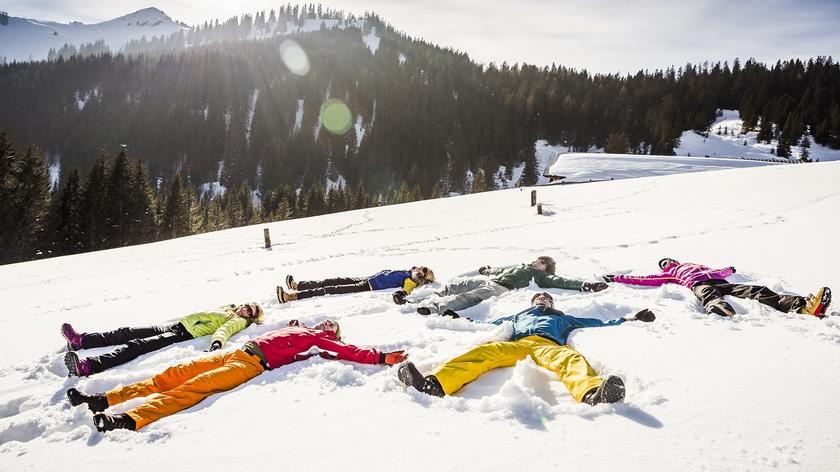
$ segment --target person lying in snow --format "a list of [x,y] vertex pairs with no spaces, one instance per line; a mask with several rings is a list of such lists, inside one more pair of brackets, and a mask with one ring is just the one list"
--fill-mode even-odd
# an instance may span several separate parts
[[[74,388],[67,390],[67,396],[73,407],[85,403],[94,414],[93,421],[98,431],[103,432],[119,429],[138,430],[157,420],[191,407],[213,394],[233,389],[266,371],[311,357],[313,347],[323,358],[347,360],[367,364],[382,364],[393,365],[404,361],[408,356],[402,351],[384,353],[372,348],[361,348],[341,342],[341,332],[337,321],[327,320],[310,328],[292,319],[287,327],[266,333],[244,344],[242,348],[231,352],[224,352],[170,367],[159,374],[150,379],[114,389],[107,392],[87,395]],[[121,414],[109,415],[100,413],[109,407],[132,399],[150,396],[145,403]]]
[[539,365],[554,372],[565,385],[576,401],[594,405],[600,403],[613,403],[623,400],[625,393],[624,382],[617,376],[600,377],[581,354],[567,345],[567,337],[574,329],[617,325],[627,321],[653,322],[656,315],[646,308],[632,316],[606,322],[597,319],[573,317],[553,308],[553,298],[547,293],[538,293],[532,299],[532,307],[514,315],[493,320],[494,325],[508,321],[513,323],[513,333],[507,342],[491,342],[479,345],[468,352],[446,362],[432,374],[424,377],[411,361],[398,368],[398,377],[401,382],[422,392],[434,396],[451,395],[486,372],[499,367],[510,367],[529,356]]
[[[556,264],[553,258],[546,256],[541,256],[531,263],[498,268],[480,267],[479,272],[483,277],[466,278],[452,284],[447,285],[433,295],[421,300],[416,311],[423,316],[435,313],[456,318],[460,316],[457,311],[476,305],[483,301],[511,290],[528,287],[532,279],[540,288],[555,288],[596,292],[606,289],[608,285],[603,282],[586,282],[563,278],[555,275]],[[403,298],[394,297],[395,303],[402,304],[407,301]]]
[[806,297],[789,295],[780,295],[764,286],[728,283],[725,279],[736,272],[734,266],[715,270],[699,264],[683,263],[671,258],[664,258],[659,261],[660,273],[646,276],[616,275],[607,275],[603,277],[605,281],[644,286],[660,286],[667,283],[676,283],[689,288],[702,303],[706,313],[729,317],[735,314],[734,309],[724,299],[724,295],[755,300],[779,311],[801,313],[823,318],[831,300],[831,290],[827,287],[822,287],[817,292]]
[[[71,376],[89,376],[128,362],[142,355],[176,343],[204,336],[211,336],[208,350],[213,351],[222,348],[230,337],[254,323],[262,323],[264,316],[264,311],[256,302],[242,305],[226,305],[212,311],[194,313],[186,316],[173,325],[136,328],[124,327],[112,331],[97,333],[77,333],[70,324],[64,323],[61,327],[61,333],[67,341],[68,352],[64,360]],[[81,358],[73,351],[114,345],[121,345],[113,351],[93,357]]]
[[368,277],[339,277],[326,279],[318,281],[295,281],[291,274],[286,276],[286,285],[291,292],[285,292],[281,286],[276,287],[277,298],[281,303],[330,294],[340,294],[361,292],[392,288],[402,288],[393,295],[403,297],[409,294],[418,286],[434,282],[434,272],[425,266],[413,267],[409,270],[384,270]]

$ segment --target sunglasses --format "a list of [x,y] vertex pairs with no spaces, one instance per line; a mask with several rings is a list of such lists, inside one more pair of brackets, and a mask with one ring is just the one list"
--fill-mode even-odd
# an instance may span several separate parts
[[257,310],[249,304],[245,304],[244,307],[246,311],[248,319],[249,318],[254,318],[257,314]]

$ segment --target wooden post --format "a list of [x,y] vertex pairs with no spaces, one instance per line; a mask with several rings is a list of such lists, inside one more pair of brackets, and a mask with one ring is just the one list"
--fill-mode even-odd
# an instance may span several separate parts
[[271,242],[270,238],[269,229],[268,228],[264,228],[264,232],[265,248],[267,249],[271,248]]
[[536,205],[537,207],[537,213],[541,215],[543,214],[542,204],[540,203]]
[[531,193],[531,205],[532,207],[536,205],[537,203],[537,192],[536,190],[532,190]]

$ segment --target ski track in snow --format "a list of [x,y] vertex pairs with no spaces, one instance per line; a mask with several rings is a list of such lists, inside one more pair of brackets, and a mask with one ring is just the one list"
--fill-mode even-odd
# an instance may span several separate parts
[[[391,450],[425,454],[422,463],[404,464],[406,470],[445,469],[449,461],[471,460],[481,469],[506,470],[518,463],[508,452],[522,443],[541,451],[564,444],[565,457],[531,456],[535,470],[555,470],[563,464],[587,463],[591,469],[715,470],[828,470],[840,455],[821,446],[838,435],[833,399],[840,370],[840,318],[818,319],[776,312],[751,300],[729,299],[738,313],[732,320],[706,316],[691,291],[677,285],[643,288],[614,284],[598,294],[551,289],[559,308],[572,315],[610,320],[648,307],[658,314],[655,323],[574,331],[568,343],[583,353],[600,375],[620,375],[628,386],[626,403],[593,407],[576,404],[556,377],[527,358],[511,368],[493,370],[449,398],[432,398],[398,384],[394,369],[314,358],[277,369],[136,432],[96,433],[86,407],[71,408],[63,393],[72,386],[94,393],[148,378],[167,366],[201,356],[208,340],[200,338],[171,346],[87,379],[67,378],[59,325],[67,320],[82,331],[160,323],[222,303],[255,299],[267,307],[267,321],[236,334],[224,349],[231,349],[294,318],[310,325],[331,316],[339,320],[348,342],[388,350],[405,349],[424,373],[479,343],[505,338],[508,327],[413,314],[413,305],[395,306],[389,290],[320,298],[280,305],[271,292],[287,272],[300,280],[331,275],[355,275],[425,263],[433,268],[439,280],[414,292],[412,297],[426,296],[454,277],[475,276],[477,266],[527,262],[543,252],[557,259],[558,275],[589,280],[607,273],[654,273],[658,257],[669,256],[739,268],[730,281],[763,284],[784,294],[837,284],[838,253],[827,251],[819,263],[802,268],[801,225],[840,206],[840,192],[830,185],[840,173],[840,164],[814,164],[629,180],[574,186],[537,188],[546,215],[536,215],[526,191],[510,190],[378,208],[235,229],[142,246],[0,267],[0,295],[8,302],[0,330],[31,335],[4,343],[0,366],[0,454],[6,470],[47,467],[55,458],[103,465],[120,453],[147,467],[164,464],[171,453],[197,443],[216,448],[235,445],[238,456],[259,456],[266,447],[278,447],[280,464],[293,469],[307,468],[293,451],[307,448],[324,429],[323,417],[356,437],[377,436],[377,453],[348,439],[334,438],[342,459],[317,458],[322,466],[364,462],[377,471],[399,459]],[[511,291],[461,312],[481,322],[520,311],[539,288],[532,283],[528,289]],[[294,434],[278,431],[239,439],[226,433],[266,421],[294,426]],[[697,198],[696,189],[710,185],[731,190],[748,177],[753,188],[722,198]],[[810,247],[823,247],[838,237],[835,217],[822,231],[807,236]],[[195,466],[217,471],[234,465],[233,459],[213,455],[215,462],[197,458]],[[271,228],[273,244],[269,251],[261,247],[262,227]],[[760,379],[763,400],[745,393]],[[114,414],[140,404],[139,399],[109,409]],[[789,400],[807,390],[808,403]],[[400,430],[399,440],[381,432]],[[92,356],[108,348],[81,351]],[[786,186],[772,185],[781,176]]]

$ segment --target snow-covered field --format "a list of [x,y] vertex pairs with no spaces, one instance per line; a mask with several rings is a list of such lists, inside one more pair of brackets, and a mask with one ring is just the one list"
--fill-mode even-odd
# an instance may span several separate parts
[[[799,163],[802,147],[793,146],[791,159],[778,158],[771,151],[779,145],[774,139],[770,144],[757,141],[757,131],[741,132],[743,123],[737,110],[721,110],[720,115],[709,128],[707,138],[691,130],[683,132],[674,156],[619,154],[608,154],[595,150],[585,153],[570,153],[566,147],[549,145],[544,141],[537,141],[536,146],[538,159],[543,176],[540,183],[548,182],[548,176],[563,177],[563,182],[583,182],[688,173],[734,168],[754,167],[780,164]],[[840,150],[834,150],[810,141],[809,160],[820,162],[840,160]]]
[[[597,294],[552,290],[558,307],[570,314],[612,319],[648,306],[658,315],[656,322],[577,331],[570,341],[600,373],[619,375],[628,383],[625,404],[591,407],[574,403],[560,382],[529,360],[487,374],[454,396],[438,400],[404,388],[397,382],[395,369],[314,358],[268,372],[241,386],[135,432],[96,433],[87,409],[70,407],[63,394],[69,386],[97,392],[149,377],[169,365],[202,355],[206,339],[178,344],[87,379],[66,378],[59,325],[67,320],[83,331],[163,323],[192,311],[253,299],[267,306],[267,323],[239,332],[227,349],[296,318],[312,323],[331,317],[340,320],[345,341],[386,350],[405,349],[423,371],[481,342],[498,337],[502,328],[439,317],[422,317],[391,303],[390,291],[327,297],[280,305],[274,300],[274,287],[290,272],[299,279],[370,274],[380,269],[429,264],[441,281],[474,273],[479,266],[517,263],[545,253],[557,259],[559,275],[591,280],[604,273],[651,273],[662,256],[739,269],[730,280],[765,284],[778,291],[805,294],[823,285],[840,287],[839,162],[737,169],[537,189],[546,214],[538,216],[529,205],[529,190],[512,189],[269,224],[274,247],[262,249],[262,225],[127,248],[0,267],[0,333],[0,462],[2,470],[159,470],[178,467],[215,472],[245,469],[413,471],[475,470],[818,471],[840,470],[840,401],[840,318],[819,319],[775,312],[752,301],[732,300],[740,315],[730,319],[705,316],[690,291],[679,286],[646,289],[615,285]],[[528,304],[536,286],[485,302],[463,313],[480,321],[517,312]],[[119,413],[134,402],[111,409]]]

